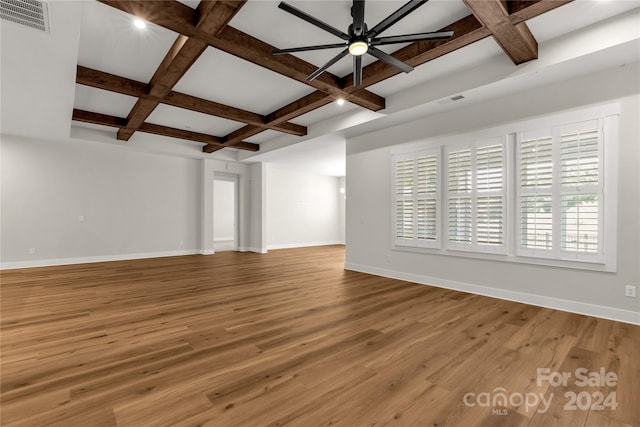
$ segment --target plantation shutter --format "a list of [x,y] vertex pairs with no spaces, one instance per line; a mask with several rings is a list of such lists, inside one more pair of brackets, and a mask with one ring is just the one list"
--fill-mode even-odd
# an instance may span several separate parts
[[521,134],[519,138],[519,169],[520,237],[519,254],[524,255],[573,260],[596,261],[603,259],[602,236],[603,201],[602,136],[604,121],[600,119],[559,126],[535,133]]
[[394,176],[395,196],[394,215],[395,226],[394,237],[396,245],[428,247],[439,247],[439,241],[439,201],[439,163],[440,149],[435,149],[404,155],[394,156]]
[[561,217],[561,227],[560,246],[563,251],[588,254],[598,254],[600,246],[600,204],[602,188],[601,181],[599,177],[601,160],[600,151],[600,134],[598,121],[594,120],[569,126],[564,126],[560,133],[560,161],[561,195],[560,211]]
[[472,205],[471,200],[472,182],[471,153],[470,149],[455,151],[450,151],[448,155],[448,172],[447,176],[448,188],[448,242],[453,243],[470,244],[472,236]]
[[401,240],[412,240],[414,237],[414,204],[413,197],[415,184],[414,181],[414,159],[396,160],[395,175],[396,198],[395,209],[396,226],[395,229],[395,238]]
[[505,146],[504,137],[497,137],[488,139],[475,141],[464,148],[449,149],[447,160],[447,171],[448,245],[449,249],[493,253],[504,253],[506,249],[505,239],[506,219],[506,181]]
[[428,156],[422,156],[417,158],[417,240],[426,240],[435,241],[437,238],[437,211],[438,159],[436,155],[430,155]]
[[477,211],[477,243],[481,245],[502,245],[505,239],[503,235],[505,216],[504,174],[503,145],[498,144],[478,148],[476,160],[477,182],[477,188],[478,194],[476,207]]
[[520,223],[520,248],[535,250],[551,250],[553,246],[553,197],[552,193],[553,175],[553,139],[550,132],[546,133],[542,132],[541,136],[525,136],[519,141]]

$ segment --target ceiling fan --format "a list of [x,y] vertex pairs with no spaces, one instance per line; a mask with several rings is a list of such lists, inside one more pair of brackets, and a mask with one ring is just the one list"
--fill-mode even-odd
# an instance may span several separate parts
[[367,53],[407,73],[414,69],[410,66],[376,47],[382,45],[429,40],[445,39],[453,36],[453,31],[430,32],[383,37],[378,36],[384,31],[428,1],[429,0],[411,0],[372,28],[368,28],[364,18],[365,0],[353,0],[351,11],[353,22],[345,33],[326,23],[284,2],[279,3],[278,7],[287,12],[344,40],[340,43],[272,50],[273,55],[345,47],[342,51],[306,78],[307,81],[311,81],[348,54],[353,55],[353,86],[359,86],[362,82],[362,56]]

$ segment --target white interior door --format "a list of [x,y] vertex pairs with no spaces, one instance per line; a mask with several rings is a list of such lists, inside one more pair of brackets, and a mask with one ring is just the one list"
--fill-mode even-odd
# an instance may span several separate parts
[[214,178],[213,193],[213,214],[214,248],[215,252],[222,251],[238,250],[238,206],[238,181],[237,176],[225,176],[227,175]]

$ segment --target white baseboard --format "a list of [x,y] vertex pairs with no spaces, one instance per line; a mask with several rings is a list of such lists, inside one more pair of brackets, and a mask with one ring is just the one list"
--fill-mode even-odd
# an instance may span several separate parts
[[238,250],[240,252],[252,252],[264,254],[267,253],[267,249],[265,248],[245,247],[239,247]]
[[0,263],[0,270],[40,267],[88,263],[117,261],[152,258],[191,255],[203,253],[199,250],[180,250],[178,251],[155,252],[147,253],[121,254],[115,255],[81,257],[54,259],[36,260],[9,262],[4,262]]
[[286,244],[282,244],[268,245],[266,249],[283,249],[295,248],[312,247],[317,246],[340,245],[344,245],[345,243],[344,241],[340,241],[336,240],[337,241],[314,242],[294,243]]
[[203,250],[200,250],[198,253],[202,255],[211,255],[215,254],[215,250],[213,249],[207,249]]
[[533,305],[548,308],[633,324],[640,325],[640,312],[631,311],[556,298],[520,292],[437,278],[351,263],[345,263],[344,269],[359,272],[432,286],[471,293],[486,296]]

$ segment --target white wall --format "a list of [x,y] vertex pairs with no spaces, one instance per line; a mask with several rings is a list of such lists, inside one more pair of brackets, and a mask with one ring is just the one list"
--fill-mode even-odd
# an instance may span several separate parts
[[[347,247],[346,268],[485,294],[626,321],[640,322],[640,299],[624,297],[624,285],[640,285],[640,172],[639,127],[640,107],[638,68],[636,64],[573,79],[527,92],[519,93],[445,113],[359,137],[347,141]],[[621,106],[618,168],[617,273],[609,273],[430,254],[392,250],[391,233],[391,176],[390,145],[445,135],[453,135],[565,110],[576,109],[617,100]]]
[[[3,265],[31,265],[70,262],[80,258],[167,255],[181,253],[192,253],[198,250],[200,213],[199,206],[200,178],[198,160],[154,155],[94,144],[75,142],[56,142],[21,138],[2,135],[1,146],[2,160],[1,209],[2,229],[1,253]],[[29,254],[30,248],[35,248],[35,254]]]
[[346,177],[340,177],[338,182],[340,195],[339,196],[338,207],[339,211],[338,215],[339,227],[339,238],[342,243],[346,242],[345,241],[346,231],[346,197],[347,199],[346,190]]
[[250,165],[250,186],[251,190],[250,195],[250,227],[251,233],[249,250],[260,253],[267,253],[267,204],[266,197],[267,165],[263,163],[255,163]]
[[[200,253],[214,254],[213,205],[213,182],[218,174],[238,176],[238,249],[242,251],[266,252],[266,228],[263,224],[262,199],[264,195],[262,180],[254,177],[254,166],[215,159],[192,159],[141,152],[130,146],[80,141],[53,141],[2,135],[0,141],[1,165],[1,268],[11,268]],[[30,248],[35,248],[35,254],[30,254]]]
[[270,165],[267,170],[267,241],[269,249],[334,244],[345,242],[341,236],[340,191],[340,178],[313,174],[277,168]]

